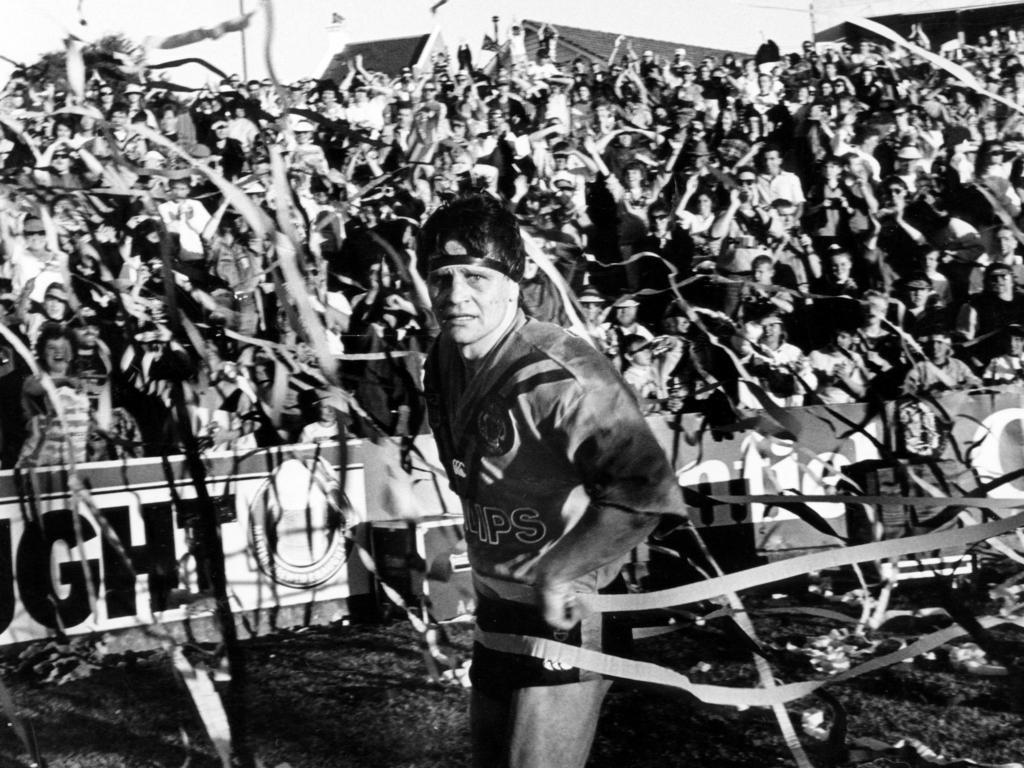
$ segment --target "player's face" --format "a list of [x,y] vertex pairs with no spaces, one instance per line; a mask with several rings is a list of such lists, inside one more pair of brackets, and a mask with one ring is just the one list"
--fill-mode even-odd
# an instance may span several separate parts
[[[511,323],[517,309],[518,285],[500,272],[485,267],[465,265],[456,265],[432,271],[429,276],[429,289],[433,308],[442,329],[459,347],[463,357],[467,359],[479,359],[491,349]],[[450,240],[443,248],[448,255],[466,255],[466,249],[459,243]]]

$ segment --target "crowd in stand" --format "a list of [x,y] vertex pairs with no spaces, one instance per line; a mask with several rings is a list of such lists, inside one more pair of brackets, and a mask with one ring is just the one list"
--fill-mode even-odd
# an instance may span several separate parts
[[[584,332],[613,360],[651,413],[845,403],[1020,382],[1024,356],[1024,235],[1018,227],[1024,194],[1024,119],[1009,104],[1024,106],[1024,30],[1001,29],[943,51],[1005,101],[979,93],[907,49],[867,40],[780,55],[769,43],[755,57],[690,60],[682,48],[669,61],[619,38],[607,62],[562,56],[557,29],[546,27],[537,57],[527,59],[522,27],[514,26],[496,59],[479,68],[466,53],[434,56],[432,70],[389,77],[350,59],[343,81],[304,79],[279,88],[269,80],[224,79],[217,89],[190,91],[137,75],[91,76],[81,97],[21,71],[0,94],[0,247],[0,466],[38,466],[176,452],[184,417],[205,447],[248,447],[335,437],[339,421],[359,434],[398,434],[421,428],[420,355],[436,334],[415,254],[419,223],[460,193],[484,191],[508,202],[537,246],[521,292],[526,313]],[[295,246],[305,294],[285,290],[280,252],[285,234]],[[311,306],[326,329],[326,350],[313,348],[298,316]],[[267,235],[219,180],[229,181],[277,230]],[[325,381],[336,375],[353,397],[352,409],[325,398]]]

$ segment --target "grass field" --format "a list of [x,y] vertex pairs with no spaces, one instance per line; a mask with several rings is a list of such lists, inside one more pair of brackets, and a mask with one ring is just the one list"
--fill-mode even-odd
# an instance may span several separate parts
[[[287,764],[293,768],[457,768],[468,765],[467,690],[430,681],[412,627],[398,619],[387,623],[302,628],[244,641],[249,681],[246,710],[248,741],[266,768]],[[60,768],[219,766],[219,761],[166,652],[95,657],[87,675],[59,684],[43,681],[48,667],[30,659],[7,658],[4,675],[21,718],[30,723],[49,766]],[[868,737],[890,743],[915,738],[939,754],[999,765],[1024,757],[1024,702],[1020,676],[985,677],[952,670],[947,646],[928,656],[827,688],[846,714],[847,743]],[[711,707],[674,688],[619,682],[608,697],[590,765],[596,768],[688,766],[773,766],[793,763],[770,710]],[[719,621],[636,642],[635,656],[690,675],[695,681],[741,686],[758,683],[748,650]],[[833,628],[828,622],[804,616],[758,615],[754,605],[755,624],[779,678],[787,682],[817,677],[799,646]],[[802,738],[816,767],[928,765],[901,757],[830,751],[817,739],[805,733]],[[0,731],[0,766],[30,764],[11,728]],[[1012,627],[991,635],[1009,657],[1024,658],[1024,633]],[[923,627],[905,621],[870,637],[893,643],[920,635]],[[822,708],[830,724],[833,711],[814,695],[787,706],[798,729],[804,712]],[[469,651],[470,629],[458,625],[449,632],[450,649]],[[189,653],[194,662],[202,659],[201,649]]]

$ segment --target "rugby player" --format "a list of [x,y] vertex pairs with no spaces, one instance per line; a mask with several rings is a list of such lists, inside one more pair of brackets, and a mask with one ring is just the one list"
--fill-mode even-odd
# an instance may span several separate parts
[[[417,260],[427,271],[427,283],[441,332],[428,358],[425,381],[429,416],[451,484],[463,503],[467,544],[477,598],[477,630],[546,638],[606,652],[610,633],[599,615],[582,616],[576,595],[607,588],[631,550],[648,536],[663,514],[680,512],[683,499],[665,455],[645,423],[634,396],[602,353],[560,327],[526,318],[519,306],[519,286],[526,256],[516,218],[495,199],[479,195],[457,199],[436,211],[424,225]],[[611,681],[557,662],[489,649],[482,633],[474,646],[470,718],[474,766],[524,768],[584,766],[590,750],[601,704]]]

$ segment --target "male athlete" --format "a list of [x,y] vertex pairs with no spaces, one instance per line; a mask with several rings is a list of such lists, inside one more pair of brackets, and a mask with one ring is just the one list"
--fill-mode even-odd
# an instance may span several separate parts
[[418,251],[441,332],[427,362],[426,389],[430,419],[451,484],[463,501],[467,542],[477,596],[477,637],[472,667],[471,731],[474,767],[561,768],[583,766],[590,751],[600,706],[611,681],[552,661],[488,648],[502,635],[541,637],[596,650],[606,648],[601,615],[581,616],[576,594],[597,592],[612,582],[627,554],[653,530],[663,513],[679,513],[683,501],[666,457],[647,426],[633,396],[606,358],[583,340],[558,327],[526,318],[519,308],[519,281],[524,272],[525,251],[515,217],[490,196],[473,196],[455,200],[434,213],[424,226]]

